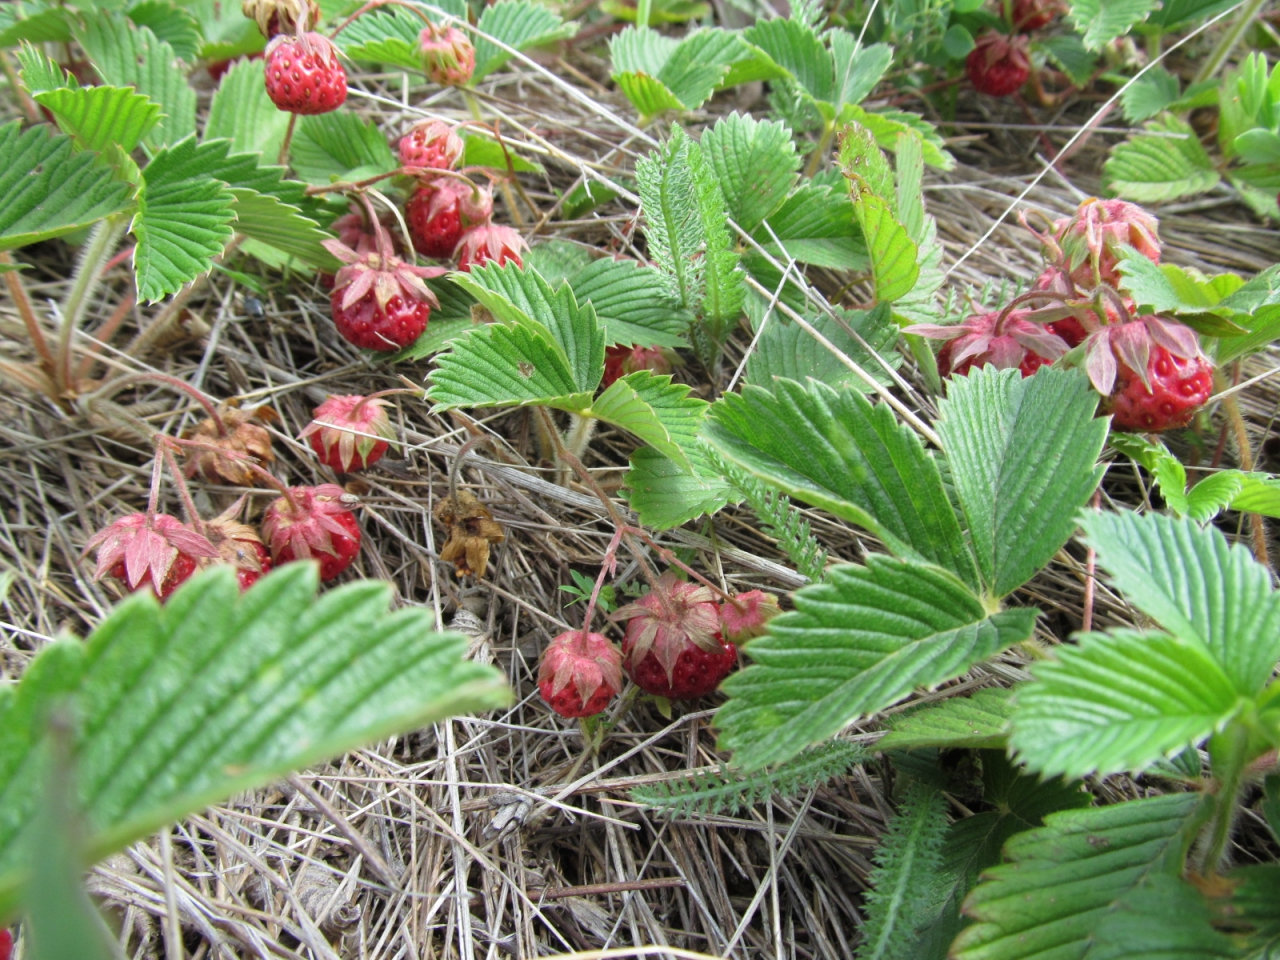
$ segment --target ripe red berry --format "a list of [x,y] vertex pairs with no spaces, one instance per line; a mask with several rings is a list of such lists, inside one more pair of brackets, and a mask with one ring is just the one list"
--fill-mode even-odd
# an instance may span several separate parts
[[221,560],[231,565],[236,571],[237,582],[242,592],[246,590],[272,568],[271,558],[255,529],[232,518],[239,513],[242,504],[241,500],[219,517],[201,524],[204,533],[215,547]]
[[94,580],[109,576],[119,581],[130,591],[148,588],[161,600],[165,599],[182,583],[189,579],[204,561],[218,557],[217,548],[205,537],[172,515],[135,513],[117,520],[89,539],[85,551],[98,548]]
[[388,449],[388,441],[396,439],[394,429],[386,412],[385,403],[378,398],[368,399],[359,395],[331,396],[313,410],[313,422],[300,434],[299,439],[307,438],[321,462],[338,472],[349,472],[366,468],[381,458]]
[[422,280],[443,275],[444,269],[410,265],[392,253],[388,236],[380,225],[375,225],[380,250],[361,253],[334,239],[325,241],[323,246],[346,264],[336,275],[331,298],[332,317],[339,333],[356,347],[383,351],[400,349],[416,340],[426,328],[432,306],[439,305],[436,297]]
[[776,595],[759,590],[752,590],[733,597],[737,605],[726,601],[720,604],[721,633],[725,640],[735,645],[740,645],[765,633],[767,622],[781,612]]
[[621,654],[617,647],[601,634],[570,630],[554,638],[543,654],[539,670],[538,685],[540,694],[555,713],[568,718],[590,717],[600,713],[620,690],[622,681]]
[[655,588],[635,602],[617,610],[611,619],[627,619],[627,625],[622,647],[625,671],[639,687],[648,693],[672,699],[694,699],[711,693],[738,662],[736,648],[722,639],[719,612],[710,589],[681,581],[669,573],[663,575]]
[[1152,344],[1146,374],[1148,383],[1124,362],[1119,365],[1115,386],[1110,396],[1104,403],[1102,412],[1113,414],[1113,427],[1122,430],[1145,432],[1158,432],[1187,425],[1195,414],[1208,400],[1213,390],[1212,366],[1204,356],[1198,354],[1190,358],[1179,357],[1160,345]]
[[489,223],[476,227],[465,234],[459,242],[454,254],[460,270],[469,272],[471,268],[492,261],[499,265],[512,260],[518,267],[523,265],[522,254],[528,251],[528,245],[517,231],[508,226]]
[[966,72],[971,82],[978,91],[993,96],[1002,97],[1011,95],[1020,89],[1030,76],[1030,62],[1027,52],[1026,38],[1022,36],[1007,37],[995,31],[988,31],[980,36],[966,60]]
[[419,36],[419,48],[428,77],[434,82],[443,86],[457,86],[465,84],[471,79],[475,66],[475,49],[468,36],[456,27],[440,27],[433,24],[425,28]]
[[406,205],[407,221],[415,249],[425,256],[441,259],[450,258],[465,232],[473,227],[487,222],[492,213],[492,195],[487,189],[474,188],[464,181],[451,178],[439,178],[423,184],[416,190]]
[[1063,12],[1062,4],[1057,0],[1014,0],[1012,8],[1012,25],[1014,30],[1020,32],[1029,32],[1043,28],[1053,21],[1055,17]]
[[13,943],[12,935],[8,929],[0,928],[0,960],[10,960]]
[[1042,365],[1052,362],[1067,352],[1069,346],[1047,326],[1025,319],[1030,311],[1022,310],[1001,311],[997,310],[971,316],[959,325],[914,324],[904,331],[933,339],[946,340],[937,357],[939,373],[943,377],[965,375],[975,366],[992,365],[999,369],[1019,368],[1025,376],[1030,376]]
[[658,374],[669,374],[675,364],[675,356],[671,351],[661,347],[654,347],[614,345],[606,348],[604,373],[600,386],[606,388],[622,376],[641,370],[649,370]]
[[313,487],[289,487],[289,497],[282,497],[270,503],[264,514],[262,531],[268,542],[274,563],[278,566],[292,561],[313,558],[319,560],[321,580],[329,581],[349,567],[358,554],[361,540],[361,530],[350,508],[355,499],[335,484],[323,484]]
[[401,166],[430,170],[435,169],[454,170],[462,158],[465,146],[455,127],[438,120],[427,120],[416,125],[399,141],[398,149]]
[[265,55],[266,89],[271,100],[280,110],[303,115],[323,114],[335,110],[344,103],[347,96],[346,75],[332,43],[320,34],[308,32],[301,36],[281,34],[269,43]]

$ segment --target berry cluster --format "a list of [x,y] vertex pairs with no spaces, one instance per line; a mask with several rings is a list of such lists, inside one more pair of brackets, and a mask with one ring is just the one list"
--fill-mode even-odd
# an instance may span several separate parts
[[1173,318],[1139,314],[1134,300],[1123,292],[1123,279],[1118,269],[1120,247],[1128,247],[1158,264],[1161,254],[1157,220],[1139,206],[1125,201],[1090,199],[1083,202],[1073,216],[1056,221],[1048,233],[1038,234],[1047,265],[1031,290],[1001,310],[979,313],[954,326],[917,324],[906,331],[945,342],[937,355],[942,376],[964,375],[975,366],[1016,367],[1026,376],[1081,346],[1086,372],[1103,399],[1102,412],[1112,414],[1115,428],[1152,433],[1187,425],[1213,392],[1212,365],[1200,351],[1196,333]]
[[1047,26],[1066,9],[1061,0],[1013,0],[1011,6],[1005,6],[1010,29],[1007,34],[994,30],[988,30],[978,37],[966,60],[966,72],[970,81],[979,92],[998,97],[1005,97],[1017,93],[1030,77],[1031,69],[1028,34]]
[[762,633],[767,620],[779,611],[775,596],[754,590],[717,605],[709,588],[681,581],[668,572],[649,593],[614,613],[613,619],[627,621],[621,649],[602,635],[573,630],[555,637],[542,656],[538,680],[540,693],[554,712],[565,717],[590,717],[603,711],[620,690],[623,671],[643,692],[668,699],[693,700],[712,693],[738,662],[737,646]]

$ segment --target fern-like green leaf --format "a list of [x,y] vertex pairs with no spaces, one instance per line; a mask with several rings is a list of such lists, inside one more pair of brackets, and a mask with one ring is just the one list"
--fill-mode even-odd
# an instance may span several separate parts
[[705,288],[703,250],[705,241],[690,153],[699,147],[677,126],[670,139],[651,154],[637,161],[636,174],[649,254],[659,268],[662,289],[667,298],[683,308],[693,310],[700,301]]
[[692,143],[687,157],[691,168],[704,245],[702,253],[705,291],[694,307],[699,318],[706,323],[711,336],[718,342],[723,339],[725,330],[740,317],[746,294],[745,275],[739,265],[740,257],[730,236],[727,224],[729,214],[713,168],[708,164],[700,147]]
[[826,566],[827,553],[813,534],[808,521],[783,493],[773,489],[751,474],[713,455],[715,464],[721,472],[742,494],[760,521],[763,532],[778,540],[778,546],[786,553],[798,572],[813,582],[821,581]]
[[876,866],[869,876],[871,888],[864,897],[865,919],[856,956],[860,960],[910,960],[914,956],[915,934],[931,903],[932,887],[942,860],[942,848],[947,833],[946,802],[939,790],[914,781],[907,789],[905,798],[890,823],[875,856]]
[[70,702],[75,719],[76,799],[90,826],[88,854],[98,858],[206,805],[366,743],[427,724],[458,711],[497,707],[509,699],[500,675],[490,667],[464,661],[465,637],[433,631],[429,615],[418,607],[387,613],[390,590],[384,582],[366,580],[329,590],[317,599],[318,568],[311,562],[289,565],[267,575],[242,596],[229,566],[198,574],[161,606],[149,595],[135,595],[119,605],[85,642],[63,641],[45,647],[17,684],[0,689],[0,916],[12,908],[48,754],[42,747],[48,713],[57,702]]
[[130,208],[134,189],[94,152],[76,150],[70,137],[56,134],[46,124],[23,130],[19,120],[0,127],[0,250],[8,250],[75,231]]

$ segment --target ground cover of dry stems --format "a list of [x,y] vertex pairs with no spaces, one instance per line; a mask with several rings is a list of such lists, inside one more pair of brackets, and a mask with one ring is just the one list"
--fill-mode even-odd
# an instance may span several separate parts
[[[129,957],[314,958],[523,957],[649,944],[726,957],[848,958],[858,939],[860,895],[893,800],[885,766],[870,764],[804,797],[775,799],[740,815],[662,820],[627,799],[630,787],[717,768],[711,700],[678,707],[669,721],[645,703],[607,714],[614,722],[600,752],[585,758],[577,728],[547,711],[533,684],[539,652],[551,636],[580,624],[582,606],[566,607],[570,569],[593,576],[613,531],[600,502],[581,485],[559,486],[537,455],[529,413],[480,411],[438,417],[416,398],[391,403],[400,443],[377,468],[346,481],[363,499],[364,546],[353,574],[391,582],[401,603],[424,605],[472,637],[471,655],[503,669],[517,695],[512,709],[485,717],[461,718],[368,749],[214,808],[96,867],[90,883],[118,924]],[[63,630],[86,634],[117,597],[80,556],[87,538],[113,518],[143,508],[150,469],[146,442],[95,417],[65,415],[40,398],[11,392],[0,401],[0,564],[17,574],[0,615],[0,676],[16,677],[39,646]],[[226,276],[214,273],[170,326],[130,342],[131,332],[104,348],[96,376],[151,369],[180,377],[218,397],[274,407],[278,475],[291,484],[332,481],[296,436],[328,393],[366,393],[424,379],[428,361],[394,367],[372,363],[336,336],[324,292],[312,278],[274,279],[261,313]],[[481,109],[512,145],[547,168],[500,197],[498,214],[535,241],[555,237],[621,256],[642,257],[628,172],[663,131],[634,127],[629,106],[608,90],[605,64],[576,49],[562,58],[520,59],[477,91]],[[953,146],[962,163],[951,173],[928,172],[926,192],[958,298],[1000,278],[1028,282],[1040,267],[1034,240],[1009,216],[976,246],[1045,163],[1044,148],[1062,146],[1096,106],[1080,103],[1034,130],[1012,105],[984,103],[963,110]],[[1280,238],[1223,195],[1161,211],[1169,261],[1250,275],[1280,259]],[[732,510],[657,538],[726,586],[787,591],[803,584],[748,513]],[[501,457],[485,449],[469,458],[461,478],[507,529],[483,582],[459,581],[437,560],[440,531],[431,518],[459,446],[484,433],[498,438]],[[463,101],[449,91],[412,101],[401,75],[362,75],[350,102],[395,138],[419,117],[468,118]],[[1014,599],[1041,607],[1040,640],[1053,643],[1080,626],[1085,554],[1074,544]],[[1059,170],[1045,171],[1024,204],[1059,217],[1096,190],[1105,145],[1120,136],[1104,127]],[[37,306],[62,295],[72,263],[65,246],[53,242],[20,252]],[[142,387],[118,398],[157,429],[177,434],[201,415],[185,398]],[[621,199],[580,221],[557,220],[557,197],[586,177],[620,186]],[[1239,394],[1256,449],[1270,436],[1280,401],[1280,385],[1265,377]],[[811,510],[808,516],[834,561],[857,559],[880,546],[864,533]],[[631,440],[601,431],[586,461],[606,489],[618,489]],[[1012,651],[926,699],[1023,678],[1023,655]],[[1128,466],[1117,466],[1106,480],[1104,498],[1133,505],[1151,496]],[[909,365],[891,394],[927,422],[937,411]],[[21,358],[28,352],[13,303],[0,300],[0,351]],[[758,89],[715,99],[693,128],[735,107],[764,111]],[[106,318],[128,290],[126,272],[113,270],[89,328]],[[195,483],[196,500],[211,516],[244,491]],[[1094,623],[1127,622],[1132,611],[1100,586]],[[1211,466],[1224,418],[1217,413],[1191,462]],[[814,302],[843,289],[849,278],[811,269]],[[749,338],[742,332],[729,347],[717,389],[742,361]],[[1118,777],[1097,788],[1111,799],[1139,794],[1144,786]],[[1276,371],[1276,356],[1267,353],[1244,364],[1242,380]],[[703,397],[715,392],[694,363],[682,374]],[[872,744],[876,725],[864,722],[844,736]],[[133,309],[136,328],[146,328],[156,309]],[[624,557],[621,579],[639,579]],[[1230,441],[1220,464],[1235,465]]]

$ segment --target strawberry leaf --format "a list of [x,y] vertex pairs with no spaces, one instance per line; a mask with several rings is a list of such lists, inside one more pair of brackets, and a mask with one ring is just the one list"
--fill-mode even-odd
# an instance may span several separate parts
[[153,150],[167,144],[174,144],[196,131],[196,94],[187,82],[186,71],[178,61],[173,47],[159,39],[149,28],[137,25],[119,12],[100,11],[87,17],[83,27],[76,30],[76,39],[85,50],[105,83],[117,87],[133,87],[163,109],[163,117],[145,138],[146,145]]
[[701,301],[706,285],[703,251],[706,240],[699,204],[698,189],[689,155],[699,147],[677,126],[668,141],[635,165],[649,254],[660,271],[661,289],[667,298],[684,309],[694,310]]
[[838,114],[845,104],[858,104],[873,92],[892,62],[893,48],[884,42],[862,46],[854,33],[847,30],[833,30],[828,35],[832,57],[836,66],[836,79],[834,103]]
[[646,526],[662,530],[676,527],[705,514],[711,515],[728,503],[740,499],[740,494],[707,457],[700,444],[684,448],[684,453],[694,469],[691,473],[652,447],[641,447],[632,454],[623,492],[632,507]]
[[919,277],[918,248],[906,230],[894,217],[887,200],[868,193],[856,193],[853,204],[854,214],[866,241],[874,284],[876,301],[880,303],[892,302],[911,293]]
[[[341,51],[354,60],[384,64],[420,73],[424,70],[423,58],[418,51],[418,38],[423,28],[423,20],[412,11],[399,7],[371,11],[351,22],[334,41]],[[458,5],[443,3],[440,4],[456,16],[466,17],[465,9]]]
[[833,735],[850,722],[889,707],[921,686],[934,686],[965,673],[972,665],[1030,637],[1038,611],[1023,608],[992,613],[950,573],[929,564],[872,554],[866,566],[847,565],[831,568],[824,583],[804,587],[793,595],[795,610],[771,619],[766,635],[749,642],[745,648],[753,663],[721,684],[730,699],[715,716],[722,748],[734,750],[734,763],[751,770],[787,759],[808,746]]
[[919,136],[922,142],[923,160],[930,166],[947,171],[954,167],[956,161],[945,148],[945,142],[935,127],[918,114],[892,109],[879,109],[873,112],[856,105],[846,105],[840,116],[840,123],[855,122],[871,131],[882,149],[895,150],[901,133],[913,132]]
[[159,40],[170,45],[179,58],[189,64],[194,64],[202,39],[201,26],[195,16],[184,6],[179,5],[170,0],[141,0],[128,6],[127,17],[137,25],[150,29]]
[[892,718],[889,724],[889,733],[878,742],[877,748],[886,751],[927,747],[950,748],[957,747],[1002,749],[1007,741],[1009,720],[1013,713],[1012,690],[996,687],[981,690],[971,696],[954,696],[940,702],[928,704]]
[[298,176],[310,183],[324,185],[343,178],[355,168],[368,168],[372,174],[390,172],[398,167],[399,163],[387,142],[386,135],[370,121],[352,112],[339,110],[325,114],[300,117],[291,148],[290,160]]
[[[844,191],[809,182],[801,184],[761,226],[755,230],[753,237],[765,251],[784,262],[788,259],[834,269],[864,270],[868,264],[867,246],[853,215],[853,205]],[[765,284],[762,272],[753,263],[752,273]]]
[[774,63],[787,70],[803,90],[816,101],[832,105],[837,95],[835,69],[831,53],[813,28],[793,19],[775,18],[759,20],[743,33],[743,39],[764,51]]
[[1252,513],[1256,513],[1272,517],[1280,517],[1280,479],[1270,475],[1255,473],[1240,473],[1240,489],[1233,495],[1230,505],[1231,509]]
[[[748,382],[771,390],[776,378],[802,382],[809,377],[833,387],[848,387],[866,392],[870,387],[841,360],[799,325],[775,316],[769,319],[748,361],[746,374]],[[898,327],[891,321],[888,307],[879,307],[869,311],[848,311],[836,309],[838,320],[824,315],[808,319],[812,326],[842,352],[887,386],[892,381],[884,367],[895,368],[901,364],[901,356],[892,349],[898,338]]]
[[135,595],[121,603],[85,641],[60,641],[44,648],[17,683],[0,691],[0,915],[12,908],[48,759],[44,743],[47,716],[56,704],[69,702],[76,724],[72,743],[78,803],[90,829],[87,853],[96,859],[145,836],[167,822],[355,747],[428,724],[460,711],[494,708],[510,699],[502,679],[494,669],[463,660],[467,640],[459,634],[434,632],[429,614],[417,607],[387,613],[391,589],[379,581],[360,581],[316,595],[319,574],[315,563],[298,563],[275,570],[242,595],[227,565],[198,575],[161,606],[149,595]]
[[1108,514],[1088,512],[1078,520],[1097,553],[1099,565],[1110,573],[1115,584],[1132,603],[1172,635],[1207,649],[1241,696],[1253,696],[1264,686],[1280,656],[1280,595],[1272,589],[1270,575],[1241,544],[1230,545],[1219,530],[1159,515]]
[[[0,18],[0,47],[9,47],[25,40],[34,44],[60,42],[68,42],[72,39],[70,11],[59,7],[54,7],[36,12],[11,22],[5,18]],[[18,13],[17,5],[11,5],[8,12]]]
[[937,425],[984,584],[992,597],[1004,597],[1030,579],[1071,538],[1076,526],[1075,512],[1086,503],[1105,471],[1096,463],[1107,435],[1107,420],[1093,417],[1098,399],[1084,375],[1049,367],[1029,378],[1022,378],[1017,370],[999,371],[986,366],[951,381],[947,398],[939,404],[940,419]]
[[806,386],[787,380],[775,380],[772,392],[748,385],[741,394],[727,394],[714,404],[702,436],[721,456],[788,494],[868,529],[896,555],[940,566],[974,589],[978,584],[978,573],[935,461],[925,450],[916,434],[898,421],[886,405],[873,405],[860,392],[847,388],[839,392],[810,380]]
[[1139,134],[1114,148],[1104,167],[1104,178],[1108,187],[1121,197],[1141,203],[1161,201],[1206,192],[1218,184],[1220,175],[1192,128],[1183,120],[1170,116],[1145,124],[1148,134]]
[[[976,921],[959,935],[951,954],[958,960],[1029,960],[1051,946],[1060,956],[1109,958],[1176,955],[1179,951],[1148,952],[1145,945],[1191,945],[1212,932],[1204,910],[1167,901],[1155,917],[1148,908],[1150,894],[1163,892],[1169,884],[1184,885],[1179,878],[1185,853],[1208,812],[1206,798],[1197,793],[1180,793],[1108,806],[1049,814],[1043,827],[1017,835],[1005,847],[1006,864],[989,870],[965,902],[964,912]],[[1136,949],[1114,950],[1106,945],[1120,927],[1134,920],[1133,929],[1150,939]],[[1193,952],[1198,957],[1220,954]]]
[[1117,38],[1127,33],[1136,24],[1145,20],[1148,14],[1159,5],[1157,0],[1072,0],[1068,17],[1081,35],[1085,46],[1088,50],[1097,52]]
[[236,217],[235,231],[264,243],[322,270],[335,271],[342,265],[322,244],[333,236],[320,227],[316,221],[304,215],[299,208],[281,201],[278,197],[244,189],[235,189],[232,210]]
[[626,429],[679,466],[686,473],[693,474],[694,469],[685,450],[693,445],[708,406],[705,401],[687,396],[690,389],[687,385],[672,383],[669,375],[658,376],[647,370],[641,370],[620,378],[613,383],[582,413]]
[[574,35],[578,25],[565,22],[546,6],[529,0],[498,0],[497,3],[484,7],[477,24],[474,40],[476,63],[471,83],[475,83],[502,67],[513,55],[498,44],[520,51],[551,44]]
[[54,133],[46,124],[23,129],[19,120],[0,127],[0,250],[8,250],[69,233],[129,209],[132,205],[133,186],[117,177],[115,171],[94,152],[76,150],[70,137]]
[[[278,156],[290,115],[276,108],[266,93],[264,63],[260,60],[241,60],[232,65],[222,79],[212,98],[203,137],[206,141],[221,138],[229,140],[238,153],[258,153],[269,162],[274,162]],[[303,138],[300,131],[292,146],[292,161],[297,169],[298,144]]]
[[131,228],[137,240],[134,261],[139,300],[151,302],[161,299],[207,271],[233,234],[235,196],[223,182],[205,173],[208,151],[198,147],[192,136],[171,147],[160,150],[143,171],[143,188],[138,195],[138,211]]
[[782,123],[758,120],[735,112],[721,119],[701,137],[701,146],[720,186],[730,215],[743,230],[750,232],[780,207],[798,181],[800,161],[790,130]]
[[[594,261],[569,275],[567,279],[578,302],[592,304],[605,330],[606,344],[680,347],[687,345],[682,333],[688,328],[692,316],[675,307],[655,292],[659,286],[657,271],[634,260],[616,260],[606,257]],[[534,249],[544,249],[545,244]]]

